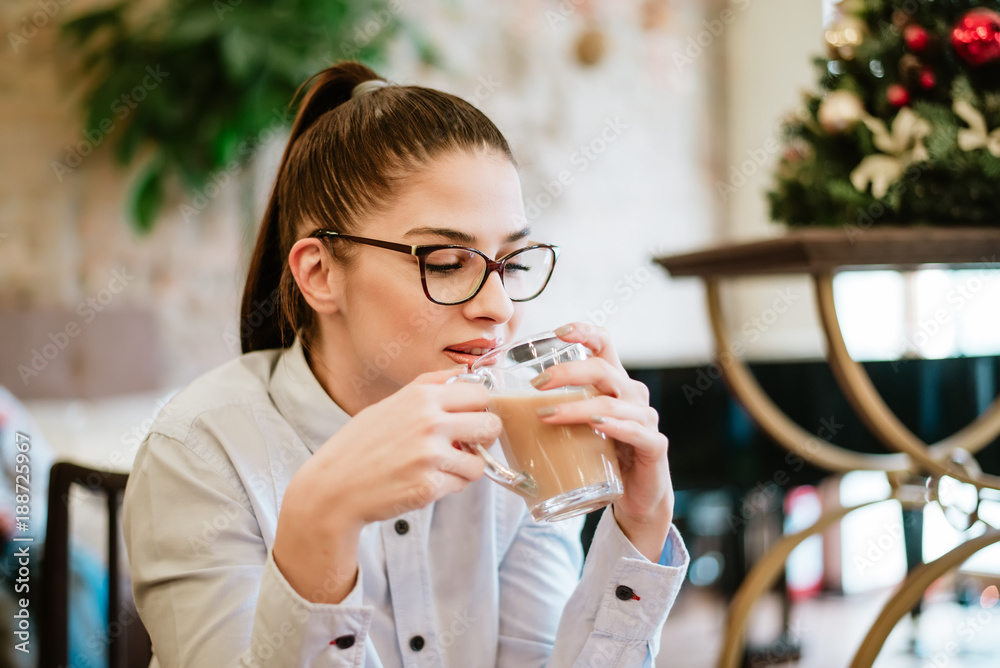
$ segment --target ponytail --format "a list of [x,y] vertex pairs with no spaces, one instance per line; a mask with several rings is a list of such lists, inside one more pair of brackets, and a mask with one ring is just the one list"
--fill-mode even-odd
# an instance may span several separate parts
[[407,171],[448,150],[494,151],[514,162],[509,146],[495,125],[472,105],[453,95],[417,86],[385,86],[351,99],[355,87],[364,81],[385,80],[368,67],[356,62],[343,62],[319,72],[301,85],[289,106],[306,89],[291,131],[251,258],[240,310],[240,333],[242,352],[289,347],[300,331],[306,348],[313,325],[313,313],[296,285],[288,265],[287,256],[296,241],[318,227],[347,232],[359,216],[373,212],[388,204],[394,191]]
[[290,249],[283,246],[280,231],[280,199],[278,186],[287,167],[292,148],[298,138],[315,123],[319,117],[350,99],[352,91],[357,84],[380,77],[372,70],[358,63],[346,62],[315,74],[302,84],[296,92],[288,108],[293,106],[304,88],[308,91],[302,101],[280,164],[275,184],[268,202],[252,256],[245,285],[240,312],[240,332],[242,353],[258,350],[288,347],[294,339],[296,321],[294,303],[302,299],[287,268],[287,254]]

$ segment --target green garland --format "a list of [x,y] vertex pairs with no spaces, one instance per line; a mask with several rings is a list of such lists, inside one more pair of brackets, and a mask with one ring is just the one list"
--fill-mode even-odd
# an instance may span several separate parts
[[[956,102],[965,102],[981,116],[990,132],[1000,127],[1000,61],[974,66],[965,62],[951,46],[951,28],[974,6],[1000,11],[1000,2],[976,2],[969,0],[939,0],[935,2],[868,0],[842,2],[839,11],[862,20],[868,30],[852,53],[831,49],[831,58],[815,58],[820,90],[806,96],[802,115],[784,123],[785,149],[775,173],[775,187],[768,193],[772,218],[792,226],[889,225],[1000,225],[1000,159],[984,146],[967,150],[960,147],[959,134],[970,127],[956,111]],[[927,122],[917,150],[902,155],[895,166],[903,168],[884,194],[876,196],[863,178],[859,187],[851,179],[866,158],[897,159],[879,149],[874,127],[880,122],[891,132],[905,109]],[[847,91],[857,96],[868,118],[841,131],[827,131],[820,122],[819,109],[831,91]],[[907,25],[922,26],[930,36],[931,46],[913,55],[903,36]],[[900,109],[889,102],[889,88],[894,85],[905,85],[910,100]],[[933,74],[933,87],[913,83],[913,62]],[[901,71],[909,58],[910,72]]]

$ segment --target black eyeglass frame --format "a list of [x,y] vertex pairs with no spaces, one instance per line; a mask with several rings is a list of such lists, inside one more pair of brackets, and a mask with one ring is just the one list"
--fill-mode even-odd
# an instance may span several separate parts
[[[510,299],[515,302],[525,302],[537,298],[545,289],[552,275],[561,250],[559,246],[543,243],[535,244],[514,251],[501,258],[494,260],[475,248],[453,244],[421,245],[409,245],[350,235],[331,230],[317,229],[308,236],[312,238],[334,239],[338,238],[408,254],[417,258],[419,263],[421,282],[424,294],[433,303],[441,305],[459,305],[472,300],[478,295],[493,271],[497,271],[503,284],[506,264],[511,258],[526,251],[542,248],[548,249],[552,254],[552,263],[545,281],[536,293],[529,297],[520,299]],[[434,299],[429,292],[426,277],[426,258],[430,253],[443,249],[458,249],[472,252],[485,259],[487,267],[478,285],[467,298],[455,302],[444,302]]]

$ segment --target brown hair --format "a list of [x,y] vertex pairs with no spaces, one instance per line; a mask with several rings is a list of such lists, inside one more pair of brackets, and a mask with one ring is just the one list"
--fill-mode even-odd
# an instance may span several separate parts
[[312,330],[312,312],[295,283],[288,265],[288,255],[295,242],[320,227],[349,233],[355,220],[386,206],[404,178],[446,151],[494,151],[515,162],[509,147],[499,130],[481,111],[454,95],[423,87],[389,85],[351,99],[352,90],[361,82],[384,78],[357,62],[343,62],[322,71],[307,80],[298,91],[308,88],[297,113],[251,258],[241,306],[240,333],[243,352],[289,346],[300,329]]

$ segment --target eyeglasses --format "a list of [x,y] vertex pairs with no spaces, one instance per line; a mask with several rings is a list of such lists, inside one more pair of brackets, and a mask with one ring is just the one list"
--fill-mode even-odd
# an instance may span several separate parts
[[334,231],[321,229],[311,233],[311,238],[342,239],[404,253],[418,258],[423,290],[429,300],[440,305],[454,305],[468,302],[480,292],[491,272],[497,271],[508,296],[512,301],[522,302],[534,299],[544,290],[551,276],[560,251],[558,246],[547,244],[535,244],[515,251],[494,261],[478,250],[458,245],[406,245],[344,234]]

